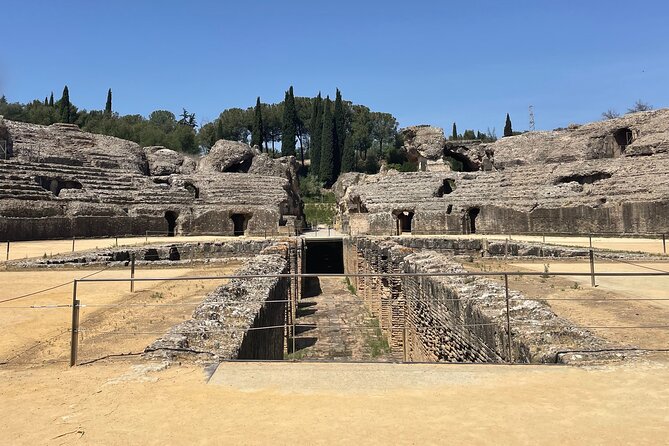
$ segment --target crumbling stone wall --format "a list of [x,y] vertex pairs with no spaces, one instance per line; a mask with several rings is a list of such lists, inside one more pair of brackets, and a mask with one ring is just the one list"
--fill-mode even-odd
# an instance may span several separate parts
[[[352,280],[358,294],[380,320],[381,330],[387,335],[394,358],[415,361],[491,362],[509,361],[520,362],[556,362],[558,351],[574,349],[589,349],[602,346],[603,342],[588,331],[575,327],[568,321],[556,316],[546,304],[533,300],[525,300],[519,292],[510,291],[510,310],[511,330],[510,337],[506,327],[506,303],[504,286],[482,277],[447,277],[430,275],[411,277],[359,277]],[[461,266],[444,255],[431,251],[417,251],[388,240],[374,240],[366,238],[351,238],[345,242],[345,262],[347,273],[448,273],[465,272]],[[509,358],[509,337],[511,341],[511,357]]]
[[11,268],[33,268],[43,266],[51,267],[56,266],[81,266],[103,264],[109,266],[128,265],[134,253],[137,264],[150,263],[152,264],[199,261],[205,262],[216,259],[224,259],[234,257],[251,257],[274,245],[276,241],[268,239],[264,240],[230,239],[223,241],[188,243],[154,244],[149,245],[99,249],[34,259],[10,261],[6,264]]
[[[284,352],[284,342],[286,318],[291,285],[289,278],[252,278],[234,279],[209,294],[195,310],[191,319],[175,326],[165,335],[151,344],[145,351],[147,355],[173,359],[177,357],[196,357],[203,360],[216,361],[228,359],[282,359]],[[266,249],[263,253],[247,261],[235,275],[285,274],[290,272],[287,244],[279,244]]]
[[[406,130],[405,151],[417,157],[424,157],[433,163],[442,163],[441,168],[418,172],[399,172],[392,170],[375,175],[348,173],[341,176],[333,188],[337,197],[343,230],[354,235],[399,235],[398,216],[405,212],[413,214],[410,232],[414,234],[466,233],[543,233],[548,234],[627,233],[636,234],[669,232],[669,165],[669,110],[664,109],[552,132],[534,132],[502,139],[494,143],[453,147],[454,142],[446,142],[440,129],[420,126]],[[628,132],[633,141],[613,154],[604,146],[621,131]],[[442,160],[460,156],[468,168],[463,171],[453,171]]]
[[[197,160],[161,147],[142,148],[130,141],[83,132],[75,125],[58,124],[42,126],[4,120],[5,129],[14,142],[14,153],[10,160],[0,160],[0,240],[18,240],[113,236],[143,234],[148,231],[167,235],[170,229],[169,215],[174,218],[174,231],[178,234],[205,234],[236,235],[233,220],[234,214],[244,214],[248,220],[244,234],[261,236],[295,232],[304,223],[295,157],[272,159],[241,143],[219,141],[211,154]],[[50,187],[51,183],[58,185],[76,185],[76,188]]]

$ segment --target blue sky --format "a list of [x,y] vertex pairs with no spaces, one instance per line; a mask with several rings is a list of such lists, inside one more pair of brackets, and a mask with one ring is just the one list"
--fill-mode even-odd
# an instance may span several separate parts
[[622,112],[639,98],[658,108],[669,106],[669,1],[574,1],[570,0],[498,1],[339,1],[335,2],[303,1],[116,1],[112,2],[1,0],[3,45],[0,51],[0,92],[10,100],[23,102],[46,96],[53,90],[57,99],[67,83],[72,101],[81,108],[103,109],[107,87],[114,90],[114,109],[122,114],[137,113],[146,115],[157,108],[180,112],[183,106],[203,120],[213,120],[224,108],[252,106],[257,95],[265,102],[281,101],[284,91],[293,84],[296,95],[332,94],[338,86],[346,99],[394,114],[402,126],[425,123],[449,128],[455,120],[460,130],[495,128],[501,135],[506,112],[510,113],[516,130],[527,129],[529,104],[534,105],[537,129],[547,129],[600,119],[601,112],[611,108]]

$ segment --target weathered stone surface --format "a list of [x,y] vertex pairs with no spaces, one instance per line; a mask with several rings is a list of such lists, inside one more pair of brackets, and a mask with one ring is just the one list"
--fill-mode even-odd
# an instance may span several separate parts
[[[346,268],[349,273],[422,273],[426,276],[379,279],[374,277],[356,277],[353,282],[361,299],[367,303],[373,315],[379,318],[382,331],[386,334],[395,357],[413,361],[492,362],[508,361],[542,363],[559,361],[558,352],[569,350],[590,350],[605,347],[613,347],[587,330],[578,327],[569,321],[559,317],[544,302],[525,298],[520,292],[510,291],[510,314],[511,337],[506,331],[506,302],[504,286],[487,278],[470,276],[429,276],[430,273],[466,273],[461,265],[444,255],[430,250],[414,251],[388,240],[375,240],[364,238],[351,238],[345,245],[348,252]],[[512,357],[509,359],[509,339]]]
[[175,174],[190,174],[194,172],[197,164],[195,160],[191,159],[176,151],[160,146],[153,146],[144,148],[147,157],[150,175],[155,176],[159,176]]
[[4,144],[6,152],[6,156],[12,156],[13,142],[11,136],[7,127],[4,121],[4,117],[0,114],[0,144]]
[[198,169],[202,171],[231,172],[248,172],[253,159],[257,152],[247,144],[235,141],[219,140],[213,146],[207,156],[199,162]]
[[[48,127],[3,120],[14,143],[12,158],[0,161],[0,238],[14,240],[143,234],[147,231],[166,234],[171,226],[178,233],[212,233],[224,235],[266,235],[291,233],[302,224],[303,216],[294,159],[271,160],[242,143],[219,141],[210,154],[197,161],[191,157],[160,147],[142,148],[130,141],[82,132],[75,125],[53,125]],[[258,158],[253,173],[248,173],[254,158]]]
[[[174,327],[165,335],[151,344],[144,352],[150,356],[171,359],[181,356],[196,355],[207,361],[218,361],[226,359],[282,359],[284,350],[284,332],[286,301],[289,296],[289,280],[285,278],[257,278],[235,279],[213,291],[204,300],[194,311],[192,318]],[[237,271],[237,275],[282,274],[288,272],[288,263],[284,254],[261,254],[247,261],[241,269]],[[280,327],[266,330],[248,330],[260,327]]]
[[[380,235],[395,235],[402,230],[398,216],[405,212],[412,214],[410,228],[411,233],[467,233],[471,232],[506,233],[538,232],[543,233],[660,233],[669,231],[669,157],[666,151],[669,132],[667,125],[656,122],[661,118],[669,122],[669,109],[653,112],[640,113],[616,120],[595,123],[569,130],[506,138],[494,144],[477,146],[482,157],[478,169],[482,168],[488,160],[491,171],[480,170],[471,172],[419,172],[401,173],[393,171],[376,175],[350,175],[342,178],[334,188],[338,200],[344,229]],[[608,135],[621,127],[629,128],[638,137],[618,154],[600,151]],[[472,157],[470,149],[468,156],[475,171],[479,154]],[[523,159],[516,155],[526,149]]]
[[433,171],[449,170],[447,156],[463,163],[466,171],[501,169],[521,165],[552,163],[559,163],[626,156],[643,156],[669,152],[669,108],[651,111],[629,114],[619,118],[591,123],[584,125],[571,125],[565,129],[557,129],[553,131],[531,132],[516,136],[502,138],[492,143],[484,143],[477,141],[446,140],[441,128],[426,126],[416,126],[403,129],[404,149],[411,160],[421,161],[422,170]]
[[404,139],[404,147],[410,159],[417,160],[421,157],[429,159],[437,159],[442,157],[444,144],[447,142],[442,128],[424,125],[416,126],[408,127],[402,130],[402,135]]
[[254,157],[248,173],[258,175],[279,177],[286,178],[289,183],[292,194],[299,195],[299,189],[298,166],[295,157],[291,156],[274,159],[266,153],[257,153]]
[[495,165],[500,168],[517,165],[548,163],[560,163],[604,158],[633,157],[669,152],[669,108],[651,111],[629,114],[619,118],[591,123],[548,132],[533,132],[501,139],[487,147],[494,152]]

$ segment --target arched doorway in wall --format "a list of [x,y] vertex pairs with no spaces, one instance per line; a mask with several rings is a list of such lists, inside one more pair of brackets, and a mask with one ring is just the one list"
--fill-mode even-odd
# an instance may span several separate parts
[[171,211],[166,211],[165,214],[165,219],[167,222],[167,237],[171,237],[175,236],[175,232],[176,226],[177,215],[175,212]]
[[478,208],[470,208],[468,211],[469,225],[469,229],[471,234],[477,233],[476,232],[476,219],[480,213],[480,209]]
[[249,214],[233,213],[230,217],[233,223],[233,232],[234,236],[241,236],[245,235],[251,215]]
[[405,233],[412,233],[412,221],[414,216],[414,212],[410,211],[403,211],[397,214],[397,219],[398,235]]

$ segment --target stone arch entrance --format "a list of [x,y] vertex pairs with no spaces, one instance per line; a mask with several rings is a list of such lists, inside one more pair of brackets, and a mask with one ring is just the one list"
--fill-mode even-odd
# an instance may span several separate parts
[[476,233],[476,219],[480,213],[480,209],[478,208],[470,208],[467,213],[468,214],[469,224],[469,233],[473,234]]
[[414,212],[410,211],[402,211],[397,214],[397,235],[400,235],[404,233],[412,233],[412,225],[414,214]]
[[165,219],[167,222],[168,227],[167,232],[167,237],[171,237],[175,236],[175,232],[176,226],[177,215],[175,212],[171,211],[166,211],[165,214]]
[[248,226],[248,222],[252,215],[248,214],[235,213],[230,216],[233,223],[233,232],[234,236],[241,236],[245,235]]

